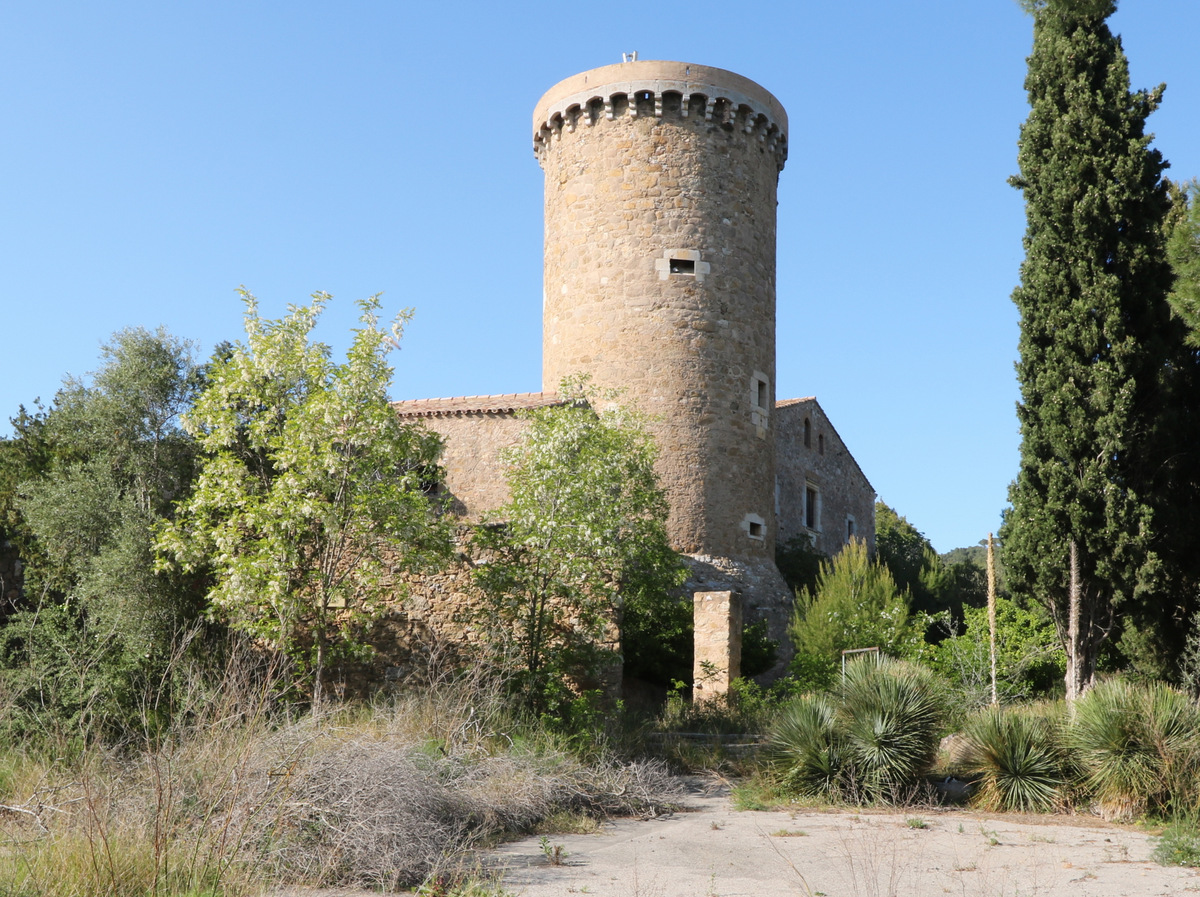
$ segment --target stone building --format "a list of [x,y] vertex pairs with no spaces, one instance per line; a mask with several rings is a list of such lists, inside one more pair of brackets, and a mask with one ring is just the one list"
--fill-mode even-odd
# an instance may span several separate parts
[[580,73],[551,88],[535,106],[532,147],[545,176],[545,218],[542,393],[397,402],[397,413],[422,420],[445,437],[446,488],[458,513],[473,520],[505,500],[499,451],[517,440],[522,424],[517,412],[557,402],[554,390],[565,376],[585,371],[599,387],[615,387],[648,415],[660,452],[659,472],[670,503],[669,535],[689,561],[692,592],[728,590],[742,594],[747,621],[767,619],[771,638],[783,640],[793,600],[774,563],[776,541],[806,534],[822,552],[834,553],[850,534],[874,541],[874,492],[814,398],[775,401],[775,291],[777,182],[787,156],[788,117],[779,101],[759,85],[732,72],[688,63],[632,60]]
[[808,537],[816,549],[827,555],[834,555],[852,536],[864,540],[872,554],[875,546],[874,491],[815,397],[776,401],[776,465],[778,538],[781,544],[798,537]]

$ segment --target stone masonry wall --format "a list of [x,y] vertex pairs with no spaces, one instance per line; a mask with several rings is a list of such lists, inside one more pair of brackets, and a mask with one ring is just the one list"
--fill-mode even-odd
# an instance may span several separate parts
[[471,522],[477,522],[488,512],[504,504],[509,498],[501,455],[504,450],[516,444],[527,425],[517,412],[557,404],[558,395],[551,392],[488,396],[475,396],[395,402],[392,406],[401,417],[419,422],[440,434],[444,441],[442,464],[444,471],[443,487],[450,500],[450,510],[457,516]]
[[686,553],[771,561],[774,543],[772,405],[775,368],[775,296],[776,184],[785,154],[786,114],[768,91],[733,73],[680,63],[629,62],[576,75],[548,91],[535,112],[535,150],[545,173],[545,217],[543,387],[553,387],[565,375],[585,370],[598,385],[617,388],[649,415],[660,452],[659,471],[671,505],[669,531],[675,548]]
[[[875,534],[874,512],[875,492],[814,397],[779,402],[776,407],[776,463],[779,539],[786,541],[802,534],[813,538],[815,548],[831,557],[847,542],[851,525],[854,535],[865,540],[870,551],[874,552]],[[815,490],[816,505],[812,510],[812,527],[807,526],[810,489]],[[805,420],[809,423],[806,441]]]

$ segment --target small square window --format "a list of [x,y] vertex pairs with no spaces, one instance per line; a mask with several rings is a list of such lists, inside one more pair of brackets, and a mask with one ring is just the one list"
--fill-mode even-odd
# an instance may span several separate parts
[[749,535],[753,538],[760,539],[764,537],[764,523],[752,522],[749,523]]

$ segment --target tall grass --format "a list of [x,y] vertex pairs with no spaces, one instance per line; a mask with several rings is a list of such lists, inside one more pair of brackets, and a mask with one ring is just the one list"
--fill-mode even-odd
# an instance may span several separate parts
[[657,806],[672,788],[664,764],[579,761],[551,735],[513,720],[502,689],[485,680],[440,679],[425,688],[368,706],[340,707],[319,715],[293,713],[275,703],[275,684],[234,663],[219,683],[196,680],[171,729],[156,733],[137,748],[92,746],[70,759],[11,750],[0,754],[0,829],[0,893],[8,897],[166,897],[250,894],[277,882],[397,889],[430,880],[453,883],[470,850],[503,830],[528,830],[543,818],[560,811],[595,814],[642,811]]

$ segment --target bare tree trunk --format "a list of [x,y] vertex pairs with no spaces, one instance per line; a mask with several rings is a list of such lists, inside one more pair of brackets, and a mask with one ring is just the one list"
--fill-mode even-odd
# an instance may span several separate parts
[[993,706],[998,704],[996,647],[996,579],[993,535],[989,532],[987,546],[987,580],[988,614],[990,637],[990,670],[992,701]]
[[325,626],[320,624],[313,628],[316,645],[316,657],[313,686],[312,710],[316,713],[323,709],[323,682],[325,659]]
[[1075,700],[1082,695],[1085,688],[1085,676],[1086,658],[1089,652],[1082,642],[1083,637],[1080,631],[1081,601],[1081,589],[1079,565],[1076,542],[1072,539],[1070,543],[1069,582],[1068,636],[1067,641],[1066,699],[1069,707],[1073,707]]

